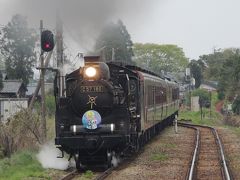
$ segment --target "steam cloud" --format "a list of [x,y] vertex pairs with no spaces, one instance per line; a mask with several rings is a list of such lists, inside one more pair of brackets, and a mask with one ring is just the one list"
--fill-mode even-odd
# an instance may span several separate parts
[[54,143],[48,143],[44,145],[43,145],[38,154],[37,153],[37,158],[38,160],[41,164],[43,168],[51,168],[55,169],[64,170],[68,168],[69,163],[67,159],[61,158],[57,158],[57,156],[61,155],[60,151],[52,144]]
[[115,155],[115,153],[114,151],[111,162],[114,167],[117,167],[118,165],[121,161],[121,159]]
[[31,25],[38,29],[39,25],[39,20],[42,19],[44,23],[44,27],[53,30],[55,29],[56,19],[56,14],[57,10],[63,22],[64,34],[64,40],[67,44],[71,46],[75,43],[75,47],[69,47],[68,50],[70,51],[77,46],[80,52],[84,52],[91,51],[99,34],[99,33],[105,24],[112,21],[115,22],[119,19],[122,19],[124,23],[128,20],[128,24],[134,24],[133,26],[137,29],[141,28],[143,24],[142,20],[150,12],[152,7],[156,6],[157,0],[120,0],[68,0],[70,1],[62,0],[43,0],[39,1],[27,0],[13,0],[11,7],[12,8],[16,9],[16,13],[26,15]]

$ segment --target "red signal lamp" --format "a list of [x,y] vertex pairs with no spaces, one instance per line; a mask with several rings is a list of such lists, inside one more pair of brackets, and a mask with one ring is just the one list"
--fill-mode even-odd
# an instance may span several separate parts
[[51,31],[47,30],[46,30],[42,32],[41,35],[41,47],[43,51],[48,52],[53,50],[54,46],[54,40],[53,33]]
[[45,48],[48,48],[46,49],[50,48],[50,44],[46,43],[48,44],[45,44]]

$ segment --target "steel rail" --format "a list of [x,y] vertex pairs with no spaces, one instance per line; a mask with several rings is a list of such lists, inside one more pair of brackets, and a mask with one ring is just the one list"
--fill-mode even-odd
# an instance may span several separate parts
[[224,173],[226,180],[230,180],[231,178],[230,179],[230,174],[228,170],[227,164],[225,158],[224,151],[221,141],[217,132],[215,128],[212,128],[212,130],[214,133],[217,140],[218,145],[219,145],[221,157],[222,162],[224,171]]
[[196,168],[196,159],[198,154],[199,146],[199,138],[200,134],[198,129],[197,128],[196,135],[196,142],[193,156],[190,170],[189,177],[188,179],[190,180],[194,179],[193,178],[194,169]]
[[[226,180],[231,180],[231,178],[227,165],[225,158],[223,146],[220,139],[218,134],[215,128],[209,126],[203,125],[197,125],[185,123],[177,123],[181,126],[188,127],[195,127],[193,126],[198,127],[207,128],[211,129],[212,132],[214,136],[216,141],[217,141],[218,147],[220,151],[221,161],[224,171],[224,176]],[[188,180],[191,180],[193,177],[191,173],[192,172],[194,172],[194,166],[193,168],[191,164],[191,167],[189,175]],[[195,154],[196,146],[195,148],[194,152]],[[193,160],[192,163],[193,165]],[[199,139],[198,140],[199,142]],[[194,162],[195,164],[195,161]]]
[[113,165],[112,167],[111,167],[99,175],[95,178],[93,179],[96,180],[102,180],[106,178],[106,177],[110,175],[115,168]]
[[60,180],[70,180],[74,178],[78,173],[78,170],[73,170],[73,171],[64,176],[65,177],[60,178]]
[[200,139],[200,134],[199,129],[198,129],[194,127],[188,125],[190,124],[178,123],[181,126],[188,128],[194,129],[196,132],[196,138],[194,152],[192,158],[190,169],[188,173],[188,178],[185,179],[191,180],[193,179],[194,171],[196,167],[196,164],[197,160],[196,160],[198,156],[199,148],[200,144],[199,137]]

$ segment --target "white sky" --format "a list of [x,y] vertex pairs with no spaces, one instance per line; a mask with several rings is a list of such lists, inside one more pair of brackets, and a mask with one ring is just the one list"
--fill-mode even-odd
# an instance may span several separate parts
[[[122,19],[134,42],[166,44],[175,44],[182,47],[187,57],[191,59],[196,59],[201,55],[213,52],[213,48],[219,48],[240,47],[240,0],[97,0],[103,3],[103,8],[97,4],[94,8],[98,10],[99,16],[104,15],[96,22],[104,24],[103,19],[110,20]],[[0,25],[3,25],[10,21],[12,15],[19,13],[27,16],[31,26],[38,28],[39,20],[44,19],[45,26],[53,28],[55,25],[55,18],[50,12],[55,5],[56,7],[56,1],[46,0],[44,5],[44,0],[40,1],[36,0],[0,0]],[[62,14],[74,14],[74,18],[71,18],[71,23],[67,17],[64,25],[68,27],[66,35],[66,45],[71,46],[68,51],[77,51],[83,47],[87,38],[83,42],[84,32],[89,32],[89,30],[82,31],[87,23],[93,19],[86,19],[86,22],[78,20],[76,16],[78,9],[85,6],[80,4],[90,0],[79,0],[77,1],[78,8],[70,5],[66,5],[66,1],[71,4],[75,0],[66,0],[59,8]],[[84,11],[84,15],[93,14],[91,8]],[[110,5],[105,8],[105,3],[109,3]],[[78,40],[78,36],[82,36],[82,40]],[[92,5],[94,6],[94,0],[91,0]],[[65,12],[64,8],[67,8],[66,13]],[[96,17],[92,15],[94,20]]]

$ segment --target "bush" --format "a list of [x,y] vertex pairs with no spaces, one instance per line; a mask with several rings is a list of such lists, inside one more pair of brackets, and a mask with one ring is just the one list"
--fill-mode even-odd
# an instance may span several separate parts
[[192,92],[192,96],[199,96],[199,101],[200,105],[202,105],[204,107],[209,108],[211,104],[209,103],[211,103],[210,96],[210,92],[206,91],[208,90],[201,89],[197,89]]
[[40,120],[39,116],[28,111],[28,109],[23,109],[14,116],[10,118],[6,124],[0,123],[0,143],[2,147],[2,151],[4,156],[10,157],[12,153],[25,148],[33,148],[40,144],[41,143],[40,138]]
[[225,93],[223,91],[219,91],[218,94],[218,99],[220,100],[224,100],[225,96]]
[[232,108],[232,109],[234,113],[239,115],[240,113],[240,96],[236,96],[238,97],[233,101]]
[[240,121],[239,116],[225,116],[224,119],[225,124],[236,127],[240,127]]
[[[46,115],[51,116],[53,116],[55,112],[56,109],[55,98],[53,95],[46,95],[45,101],[46,107]],[[41,112],[41,102],[36,101],[34,104],[34,108],[35,112]]]

